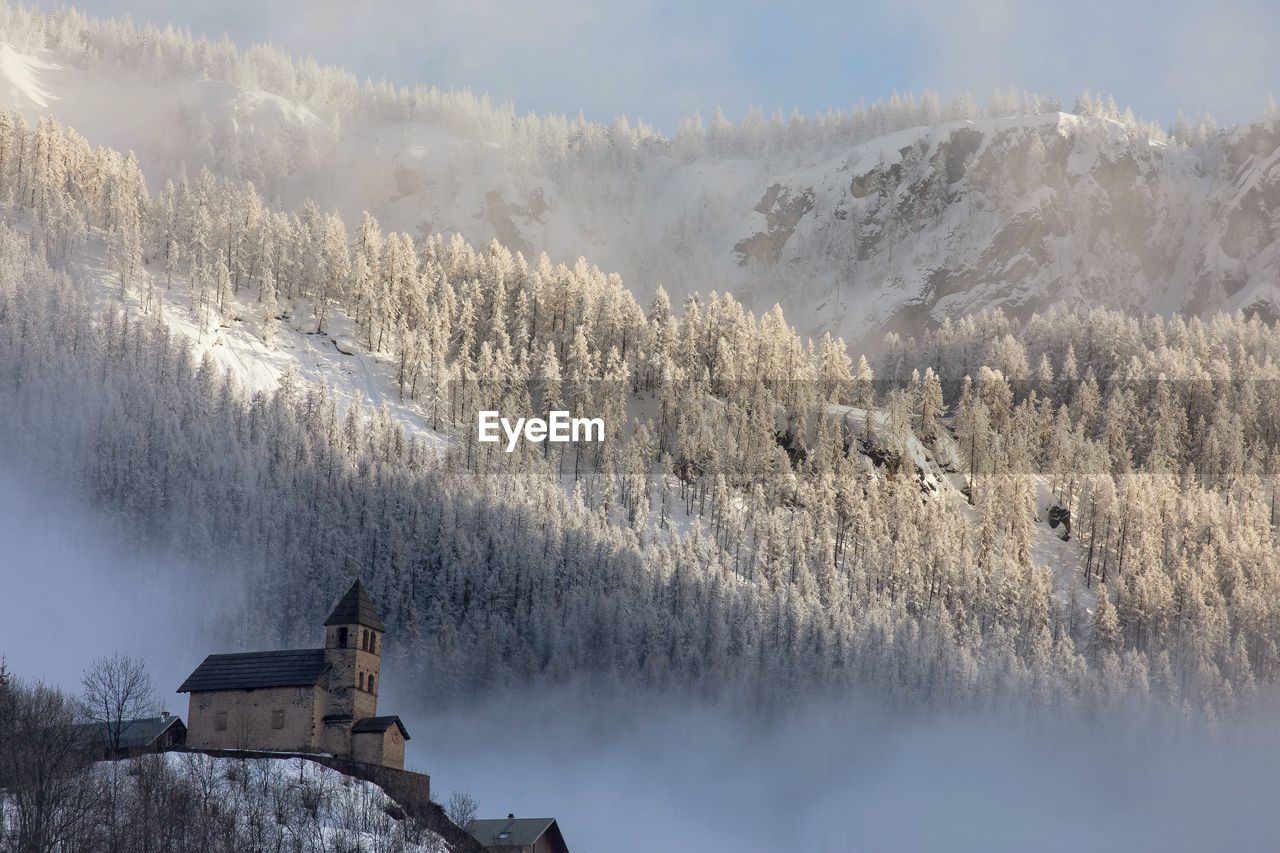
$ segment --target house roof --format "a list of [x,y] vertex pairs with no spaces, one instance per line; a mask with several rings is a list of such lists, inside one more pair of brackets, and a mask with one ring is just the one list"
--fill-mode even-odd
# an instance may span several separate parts
[[352,728],[353,734],[366,733],[383,733],[393,725],[400,729],[401,734],[406,741],[410,739],[408,732],[400,718],[395,715],[390,715],[364,718],[356,722]]
[[328,666],[324,649],[301,649],[209,655],[183,683],[177,691],[190,693],[227,690],[239,690],[281,687],[302,687],[315,685]]
[[[467,828],[468,832],[484,847],[518,847],[533,846],[539,839],[557,824],[554,818],[508,818],[503,819],[475,820]],[[556,835],[560,832],[556,827]]]
[[385,631],[384,624],[377,612],[360,580],[357,579],[348,591],[338,602],[331,614],[324,622],[324,626],[358,624],[380,631]]
[[[127,749],[150,746],[168,730],[175,727],[185,730],[185,726],[179,717],[174,715],[126,720],[122,721],[119,745],[120,749]],[[106,722],[94,722],[75,726],[75,735],[83,744],[95,746],[104,746],[110,743],[110,728]]]

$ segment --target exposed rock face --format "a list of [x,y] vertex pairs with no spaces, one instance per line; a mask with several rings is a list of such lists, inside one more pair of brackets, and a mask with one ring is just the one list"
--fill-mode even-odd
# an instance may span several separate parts
[[814,192],[812,188],[806,189],[793,196],[790,189],[775,183],[767,189],[754,210],[766,217],[767,230],[755,234],[738,242],[733,249],[738,253],[740,264],[745,265],[750,261],[755,261],[768,265],[775,264],[787,241],[795,231],[802,217],[814,208]]
[[[706,177],[701,195],[686,187],[674,200],[688,199],[675,230],[668,231],[681,264],[646,263],[643,268],[674,290],[728,288],[758,311],[780,301],[790,320],[806,331],[836,330],[852,338],[892,328],[910,334],[949,315],[996,308],[1021,317],[1060,304],[1156,313],[1254,310],[1270,320],[1280,311],[1280,122],[1258,123],[1193,146],[1157,140],[1115,120],[1060,114],[958,123],[906,131],[842,151],[839,157],[771,168],[751,196],[751,210],[728,204],[749,192],[732,184],[754,170],[726,167],[713,193]],[[617,244],[618,236],[599,229],[601,245]],[[737,272],[718,263],[730,250]],[[733,234],[731,246],[718,235]]]
[[535,249],[522,234],[518,220],[527,225],[533,223],[544,224],[543,215],[550,209],[540,187],[530,193],[524,204],[517,204],[505,200],[499,191],[490,191],[485,194],[484,218],[494,231],[494,237],[505,246],[513,251],[519,251],[528,256],[535,255]]
[[[998,307],[1021,316],[1061,302],[1167,313],[1171,311],[1252,310],[1273,317],[1280,302],[1280,134],[1275,123],[1256,125],[1196,148],[1155,142],[1115,122],[1062,115],[1042,122],[991,122],[922,131],[914,144],[882,150],[856,167],[839,196],[820,196],[772,260],[795,272],[811,265],[828,268],[842,294],[863,311],[813,317],[813,326],[834,325],[849,334],[909,319],[908,327],[941,320],[944,315]],[[824,256],[791,254],[793,244],[812,246],[819,235],[825,244]],[[784,308],[802,315],[806,306],[784,304]]]

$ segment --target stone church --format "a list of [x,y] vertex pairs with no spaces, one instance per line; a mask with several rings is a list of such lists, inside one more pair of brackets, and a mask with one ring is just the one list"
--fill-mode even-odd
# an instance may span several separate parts
[[190,694],[186,745],[197,748],[322,753],[360,762],[402,769],[408,732],[399,717],[376,714],[384,626],[360,580],[356,581],[324,622],[325,643],[323,648],[208,655],[177,691]]

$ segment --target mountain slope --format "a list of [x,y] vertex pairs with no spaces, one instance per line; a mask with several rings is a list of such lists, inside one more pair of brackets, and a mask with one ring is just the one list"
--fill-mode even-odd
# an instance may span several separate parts
[[[289,643],[329,601],[328,588],[360,571],[406,636],[406,677],[431,700],[570,677],[781,698],[808,684],[873,691],[893,702],[986,701],[1031,678],[1041,698],[1139,695],[1215,708],[1249,700],[1249,686],[1280,672],[1271,624],[1275,579],[1277,330],[1252,317],[1137,319],[1123,312],[1055,310],[1022,323],[1000,312],[966,316],[907,341],[891,336],[875,370],[834,337],[804,338],[777,309],[756,315],[724,293],[673,306],[660,292],[645,309],[619,279],[588,265],[527,264],[497,243],[478,251],[463,240],[384,234],[370,217],[353,226],[306,203],[296,214],[270,208],[244,183],[207,176],[151,199],[137,162],[42,121],[34,130],[0,113],[0,198],[6,199],[0,293],[4,438],[12,449],[77,482],[143,539],[240,572],[261,614],[263,637]],[[883,134],[857,147],[846,190],[867,207],[853,222],[886,222],[885,257],[923,270],[929,214],[957,233],[981,233],[1016,213],[1023,188],[1071,216],[1062,240],[1145,247],[1120,229],[1154,196],[1210,174],[1142,171],[1165,143],[1102,115],[1083,120],[1053,112],[1045,120],[989,119]],[[391,397],[386,357],[396,359],[397,384],[455,439],[442,456],[407,438],[395,418],[363,417],[327,389],[271,382],[288,360],[313,361],[326,380],[349,358]],[[503,449],[476,441],[476,413],[560,410],[604,415],[604,442]],[[779,186],[757,205],[776,231],[738,246],[749,273],[787,250],[821,195]],[[738,168],[749,147],[713,127],[706,135],[724,169]],[[1059,545],[1043,527],[1049,508],[1076,521],[1073,540]],[[1242,205],[1271,177],[1263,159],[1232,197]],[[1044,172],[1025,185],[983,177],[1015,175],[1021,158]],[[1079,280],[1073,299],[1133,298]],[[234,357],[193,362],[177,329],[202,347]],[[1045,266],[1018,241],[1029,269],[1007,275],[1014,286]],[[1165,209],[1193,223],[1214,200],[1200,203]],[[1193,621],[1173,617],[1176,600],[1202,602]],[[1105,177],[1127,145],[1133,174]],[[144,321],[119,309],[115,294],[140,301]],[[949,295],[983,301],[1006,296],[972,287]],[[687,152],[652,162],[695,164],[705,155]],[[253,395],[217,368],[240,368]]]
[[[1178,140],[1093,107],[1083,116],[1059,113],[1041,98],[990,107],[985,118],[973,107],[891,102],[838,119],[684,129],[671,140],[621,122],[609,128],[550,117],[525,119],[466,94],[362,88],[336,71],[309,69],[262,49],[248,52],[144,30],[103,31],[81,18],[61,19],[39,38],[10,19],[1,66],[0,105],[22,111],[31,122],[50,114],[97,143],[135,152],[152,182],[203,167],[255,181],[265,196],[293,206],[308,197],[352,220],[368,209],[386,226],[415,233],[458,232],[478,246],[494,239],[529,256],[545,250],[557,262],[583,257],[618,273],[643,297],[662,283],[677,297],[696,291],[728,290],[757,312],[779,302],[803,333],[831,330],[853,339],[890,327],[913,333],[943,317],[1000,306],[1021,315],[1057,304],[1154,312],[1276,311],[1279,267],[1280,133],[1274,120],[1219,133],[1203,128]],[[154,44],[148,56],[134,44]]]

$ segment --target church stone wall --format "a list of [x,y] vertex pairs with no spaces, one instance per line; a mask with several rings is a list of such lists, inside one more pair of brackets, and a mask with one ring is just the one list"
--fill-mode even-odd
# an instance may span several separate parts
[[[188,720],[188,744],[193,747],[215,749],[250,749],[292,751],[314,751],[319,748],[317,727],[324,705],[323,690],[317,687],[286,687],[191,693]],[[224,714],[225,725],[220,725],[219,717]]]
[[387,730],[384,742],[383,763],[387,766],[399,769],[404,767],[406,744],[398,726],[393,725]]
[[352,754],[353,746],[353,736],[352,732],[353,720],[344,717],[337,719],[323,720],[320,736],[321,750],[336,756],[347,756]]
[[397,725],[391,725],[383,732],[367,732],[357,733],[352,736],[352,758],[356,761],[371,764],[377,764],[401,770],[404,765],[405,741]]

